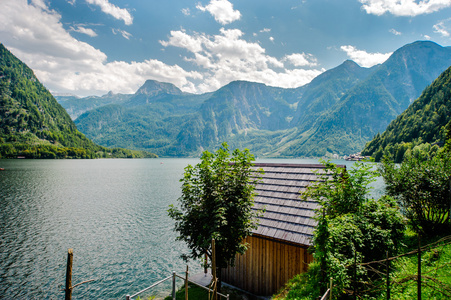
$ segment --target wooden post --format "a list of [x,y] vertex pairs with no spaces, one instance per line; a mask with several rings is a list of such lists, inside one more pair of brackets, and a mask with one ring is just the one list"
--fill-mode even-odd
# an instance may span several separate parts
[[[327,280],[326,275],[327,277],[326,270],[327,266],[326,265],[326,253],[325,248],[321,250],[323,250],[323,254],[320,261],[320,281],[321,279],[320,286],[320,293],[323,294],[326,292],[327,288]],[[325,210],[323,207],[322,211],[322,215],[323,221],[325,218],[325,214],[326,216]]]
[[418,229],[418,267],[417,286],[417,299],[420,300],[421,300],[421,245],[420,232]]
[[73,249],[71,248],[69,249],[68,250],[67,262],[66,275],[66,281],[65,296],[65,300],[71,300],[72,294],[72,274],[73,254]]
[[389,272],[390,268],[389,256],[389,252],[387,249],[386,254],[386,289],[387,287],[386,296],[387,300],[391,299],[390,298],[390,276]]
[[186,269],[185,285],[185,300],[188,300],[188,284],[189,268],[187,264]]
[[451,179],[450,177],[449,184],[449,195],[450,207],[449,214],[448,218],[450,223],[451,223]]
[[216,265],[216,256],[215,245],[215,241],[216,240],[212,239],[212,267],[213,285],[213,299],[216,300],[217,300],[217,282]]
[[333,279],[334,278],[330,277],[330,288],[329,299],[332,300],[332,295],[333,283]]
[[205,254],[205,259],[204,263],[205,261],[204,268],[204,274],[207,274],[208,272],[207,263],[208,265],[208,257],[206,252]]
[[354,299],[356,300],[357,298],[357,265],[356,263],[357,259],[357,255],[355,247],[355,244],[354,247],[354,290],[353,295],[354,293]]
[[172,299],[175,300],[176,300],[176,272],[174,271],[173,270],[172,286]]

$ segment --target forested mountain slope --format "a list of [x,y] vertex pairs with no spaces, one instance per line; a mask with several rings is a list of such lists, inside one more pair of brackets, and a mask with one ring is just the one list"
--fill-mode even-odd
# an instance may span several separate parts
[[72,157],[96,157],[112,151],[95,144],[78,131],[74,123],[65,110],[39,81],[31,69],[13,55],[0,43],[0,157],[15,157],[19,156],[39,158]]
[[439,145],[446,140],[446,134],[447,130],[451,130],[451,67],[444,72],[429,86],[424,90],[420,97],[411,104],[406,110],[390,123],[385,132],[376,135],[373,140],[367,143],[362,153],[365,155],[372,155],[378,162],[383,155],[387,155],[397,162],[401,162],[406,152],[411,152],[417,146],[421,146],[429,151],[435,151],[431,148],[431,144]]
[[365,79],[355,85],[337,101],[336,105],[322,115],[311,128],[307,128],[297,137],[299,141],[282,153],[289,155],[311,155],[320,156],[327,152],[344,154],[358,152],[363,148],[366,142],[370,140],[379,132],[383,132],[388,124],[408,107],[413,100],[420,96],[422,90],[451,65],[451,48],[442,47],[432,42],[415,42],[399,49],[393,53],[387,61],[377,67],[373,67],[373,72]]

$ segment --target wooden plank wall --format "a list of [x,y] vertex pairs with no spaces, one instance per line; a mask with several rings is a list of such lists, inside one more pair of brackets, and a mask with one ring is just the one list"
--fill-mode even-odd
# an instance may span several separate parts
[[300,273],[305,272],[309,263],[314,259],[306,248],[287,244],[272,240],[261,238],[256,236],[246,237],[245,242],[250,243],[250,249],[243,255],[237,255],[236,260],[235,267],[230,267],[222,271],[222,280],[227,283],[257,295],[263,295],[267,296],[272,295],[279,291],[289,279]]

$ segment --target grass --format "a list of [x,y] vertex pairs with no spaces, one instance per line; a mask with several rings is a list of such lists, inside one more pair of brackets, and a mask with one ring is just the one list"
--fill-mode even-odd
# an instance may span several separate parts
[[[422,299],[451,299],[451,241],[449,238],[446,240],[439,241],[437,245],[427,251],[423,251],[421,258],[421,268],[422,280],[421,293]],[[395,270],[391,275],[391,292],[390,290],[391,299],[417,299],[417,285],[418,263],[418,257],[416,253],[412,255],[401,257],[392,264],[392,268]],[[379,299],[385,299],[386,292],[384,291]],[[416,236],[410,239],[417,241]]]
[[[422,246],[433,245],[426,250],[422,250],[421,261],[421,268],[422,280],[421,293],[422,299],[434,300],[451,299],[451,235],[443,238],[439,236],[422,239]],[[417,299],[417,289],[418,257],[416,253],[398,257],[391,264],[390,283],[390,299],[397,300],[406,300]],[[311,294],[306,296],[306,292],[313,291],[316,283],[314,280],[309,280],[308,275],[297,275],[288,282],[278,295],[274,295],[273,299],[282,300],[295,299],[297,300],[312,299]],[[417,249],[418,242],[417,235],[411,231],[405,231],[404,242],[405,248],[401,251],[405,253],[411,252]],[[384,267],[381,268],[382,273],[381,278],[375,282],[375,286],[379,286],[379,290],[372,299],[381,300],[386,299],[386,291]]]

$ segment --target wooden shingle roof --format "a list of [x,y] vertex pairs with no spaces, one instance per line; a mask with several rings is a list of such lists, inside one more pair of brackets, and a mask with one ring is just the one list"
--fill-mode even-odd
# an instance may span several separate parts
[[315,200],[301,201],[300,195],[306,188],[310,184],[320,179],[317,174],[325,174],[324,165],[318,164],[285,164],[263,163],[256,163],[253,168],[256,169],[260,168],[264,170],[261,183],[257,184],[255,192],[256,192],[254,209],[267,209],[260,220],[258,229],[254,230],[253,235],[282,241],[295,244],[310,246],[313,235],[313,231],[317,223],[313,218],[318,204]]

